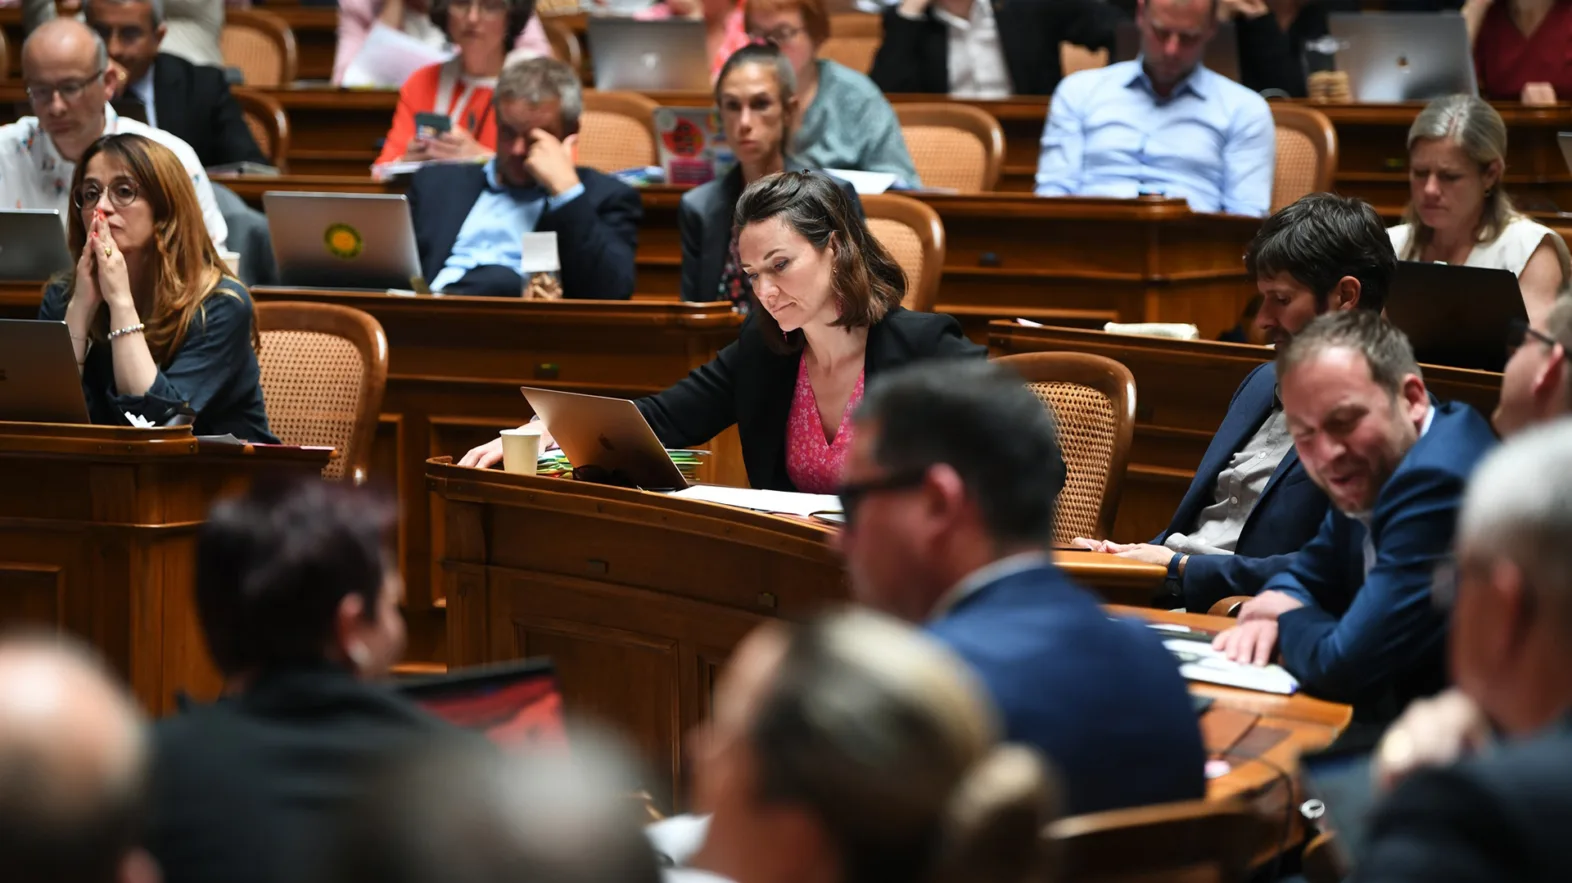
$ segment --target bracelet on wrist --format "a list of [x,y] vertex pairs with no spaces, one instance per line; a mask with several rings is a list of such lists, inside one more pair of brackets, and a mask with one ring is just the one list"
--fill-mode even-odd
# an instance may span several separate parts
[[138,323],[134,325],[110,331],[107,335],[108,340],[114,340],[120,337],[143,332],[145,328],[145,323]]

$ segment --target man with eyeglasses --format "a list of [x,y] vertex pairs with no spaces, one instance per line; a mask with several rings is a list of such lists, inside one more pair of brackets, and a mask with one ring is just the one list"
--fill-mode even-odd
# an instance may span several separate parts
[[980,362],[921,362],[872,383],[855,417],[841,495],[846,523],[841,539],[855,598],[861,603],[925,627],[972,665],[1002,714],[1006,739],[1035,746],[1056,764],[1067,790],[1067,812],[1074,814],[1203,797],[1205,755],[1192,702],[1172,656],[1145,625],[1110,619],[1091,594],[1072,583],[1050,558],[1055,505],[1067,475],[1050,414],[1019,376],[998,365]]
[[63,224],[71,211],[69,190],[77,159],[90,144],[105,134],[128,133],[140,134],[171,149],[190,173],[208,232],[219,249],[224,250],[229,232],[203,167],[192,147],[173,135],[119,115],[107,102],[121,85],[118,73],[110,69],[106,45],[88,26],[74,19],[54,19],[38,27],[22,45],[22,70],[28,98],[36,116],[28,116],[0,128],[0,208],[59,210]]
[[1568,348],[1572,346],[1572,296],[1562,294],[1545,319],[1544,330],[1536,329],[1521,321],[1513,326],[1508,344],[1511,355],[1504,370],[1500,399],[1492,418],[1493,425],[1503,437],[1508,437],[1531,425],[1548,421],[1572,413],[1572,381],[1568,372]]
[[1277,352],[1276,362],[1282,401],[1297,453],[1311,479],[1326,492],[1332,506],[1317,535],[1239,611],[1239,624],[1219,635],[1213,645],[1235,661],[1261,665],[1277,656],[1308,694],[1354,705],[1354,722],[1343,737],[1344,746],[1369,745],[1410,699],[1435,693],[1446,683],[1443,659],[1446,620],[1430,599],[1432,570],[1449,549],[1463,488],[1473,467],[1496,443],[1485,420],[1465,404],[1432,401],[1406,336],[1374,311],[1354,310],[1320,316]]
[[1417,704],[1386,735],[1376,758],[1377,777],[1385,787],[1401,779],[1371,816],[1350,883],[1560,881],[1572,879],[1572,854],[1565,848],[1566,820],[1572,816],[1572,615],[1572,422],[1561,418],[1514,436],[1483,461],[1470,481],[1461,508],[1453,557],[1435,583],[1437,600],[1451,607],[1450,666],[1457,688],[1439,699]]

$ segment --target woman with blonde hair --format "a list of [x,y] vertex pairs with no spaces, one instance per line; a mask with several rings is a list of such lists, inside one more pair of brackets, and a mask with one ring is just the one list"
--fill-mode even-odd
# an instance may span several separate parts
[[257,354],[260,347],[251,299],[245,287],[230,275],[208,235],[188,172],[172,151],[138,134],[117,134],[98,139],[84,151],[72,178],[68,240],[80,257],[74,269],[47,284],[38,318],[68,324],[91,420],[104,424],[163,425],[190,420],[197,435],[232,434],[246,441],[273,443],[264,407]]
[[774,623],[757,630],[738,647],[717,690],[712,719],[696,734],[694,802],[712,816],[692,866],[743,883],[1037,883],[1051,878],[1043,829],[1056,813],[1056,794],[1042,761],[1028,748],[1000,744],[995,711],[964,663],[931,638],[879,614],[848,609],[793,628]]
[[1401,224],[1387,230],[1399,260],[1434,262],[1508,270],[1517,275],[1530,321],[1538,327],[1572,272],[1572,259],[1561,236],[1516,210],[1502,187],[1508,133],[1501,117],[1491,105],[1475,96],[1455,95],[1431,101],[1417,117],[1408,135],[1411,199]]

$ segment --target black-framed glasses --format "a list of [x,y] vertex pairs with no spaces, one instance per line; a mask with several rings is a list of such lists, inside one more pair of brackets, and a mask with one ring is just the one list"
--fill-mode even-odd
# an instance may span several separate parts
[[508,3],[503,0],[449,0],[448,9],[461,17],[468,14],[472,7],[477,8],[482,15],[494,18],[500,18],[508,12]]
[[1526,320],[1516,319],[1509,323],[1506,343],[1507,353],[1509,358],[1526,343],[1531,339],[1553,349],[1559,342],[1551,337],[1532,328]]
[[926,478],[928,471],[926,467],[897,472],[880,478],[858,483],[845,484],[836,492],[840,501],[846,524],[851,525],[855,523],[855,512],[859,504],[871,494],[910,489],[920,486]]
[[80,97],[85,89],[97,82],[103,77],[106,69],[100,68],[86,79],[67,81],[51,85],[30,83],[25,85],[25,91],[30,101],[37,105],[47,105],[57,93],[67,103],[71,103]]
[[[136,201],[140,194],[139,187],[133,179],[121,177],[111,181],[107,188],[110,203],[117,208],[124,209]],[[105,186],[96,181],[88,181],[80,185],[72,194],[73,203],[79,210],[94,207],[99,203],[106,190]]]
[[767,31],[757,30],[751,30],[747,32],[747,37],[754,42],[768,42],[779,46],[793,39],[804,32],[804,28],[787,25],[781,25]]

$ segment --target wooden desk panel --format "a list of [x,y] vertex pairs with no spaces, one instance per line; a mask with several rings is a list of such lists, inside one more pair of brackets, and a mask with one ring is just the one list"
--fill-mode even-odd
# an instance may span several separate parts
[[[1153,537],[1166,527],[1178,505],[1239,384],[1250,371],[1273,356],[1270,348],[1239,344],[1176,340],[1059,328],[1029,328],[998,321],[988,327],[992,355],[1045,351],[1087,352],[1112,358],[1128,366],[1137,380],[1137,401],[1135,434],[1114,533],[1120,541],[1140,541]],[[1422,366],[1428,387],[1438,398],[1462,400],[1488,417],[1499,399],[1500,374],[1437,366]]]
[[95,646],[126,678],[138,700],[154,715],[173,711],[176,690],[201,698],[215,697],[222,683],[209,663],[193,603],[195,538],[210,504],[219,497],[241,492],[258,474],[319,475],[331,452],[199,443],[187,428],[147,429],[0,422],[0,625],[52,626],[76,634]]
[[[466,469],[435,461],[427,464],[427,487],[443,500],[448,525],[439,554],[447,584],[450,663],[455,667],[548,654],[556,661],[569,711],[600,717],[623,730],[644,752],[658,776],[649,788],[663,807],[682,806],[687,775],[683,736],[706,716],[718,670],[743,635],[768,618],[801,619],[848,596],[843,567],[830,542],[834,529],[812,521],[763,514],[644,492]],[[1297,750],[1327,745],[1347,723],[1349,709],[1301,697],[1276,697],[1206,686],[1196,690],[1218,697],[1215,708],[1257,715],[1261,724],[1290,732],[1261,755],[1290,769]],[[1160,582],[1163,569],[1080,552],[1055,556],[1071,575],[1118,597],[1121,585]],[[1282,803],[1283,793],[1263,771],[1267,765],[1242,758],[1234,772],[1210,785],[1210,796]]]

